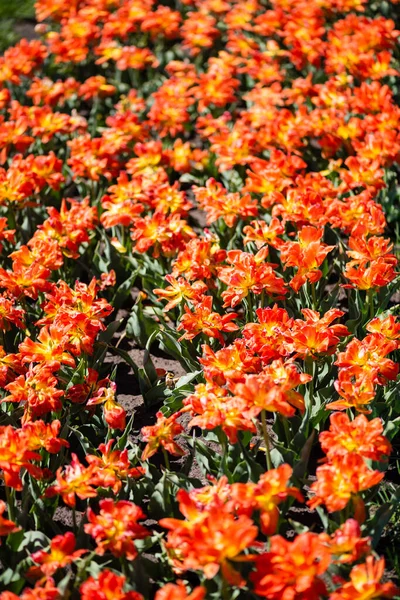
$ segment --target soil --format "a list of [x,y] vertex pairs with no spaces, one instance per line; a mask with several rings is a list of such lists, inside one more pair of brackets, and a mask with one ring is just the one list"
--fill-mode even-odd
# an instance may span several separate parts
[[28,20],[21,20],[15,24],[14,29],[15,33],[21,38],[25,38],[29,41],[36,39],[39,39],[39,35],[35,30],[35,22]]

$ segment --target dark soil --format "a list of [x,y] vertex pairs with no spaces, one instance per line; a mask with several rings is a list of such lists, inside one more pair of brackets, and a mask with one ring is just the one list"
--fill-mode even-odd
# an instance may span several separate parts
[[35,30],[35,23],[30,20],[22,20],[16,23],[14,27],[14,31],[18,37],[27,39],[29,41],[40,38],[38,34]]

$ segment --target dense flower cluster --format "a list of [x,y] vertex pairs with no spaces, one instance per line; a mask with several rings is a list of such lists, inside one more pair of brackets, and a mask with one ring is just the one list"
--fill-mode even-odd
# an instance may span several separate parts
[[[376,3],[365,0],[294,0],[36,0],[36,39],[20,41],[0,58],[0,560],[0,600],[115,600],[212,600],[234,598],[281,600],[368,600],[397,597],[400,592],[385,570],[396,568],[397,543],[393,531],[398,513],[399,483],[393,473],[398,471],[400,322],[398,318],[399,196],[400,132],[398,35],[400,27],[398,0]],[[378,545],[383,530],[391,544]]]

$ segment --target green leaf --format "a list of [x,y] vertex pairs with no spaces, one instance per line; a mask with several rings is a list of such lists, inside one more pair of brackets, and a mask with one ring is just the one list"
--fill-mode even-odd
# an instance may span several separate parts
[[115,293],[111,303],[116,312],[124,303],[129,296],[139,273],[139,269],[135,269],[131,274],[122,284],[118,286],[118,288]]
[[77,368],[74,371],[72,375],[69,380],[66,390],[69,390],[72,386],[82,382],[83,381],[84,381],[86,370],[86,359],[82,358],[78,364]]
[[139,378],[139,368],[138,366],[133,360],[130,356],[128,352],[117,347],[108,344],[108,348],[110,352],[119,356],[131,367],[137,377]]
[[288,519],[288,522],[293,529],[297,535],[305,533],[310,530],[309,529],[306,525],[305,525],[296,521],[294,521],[290,519]]
[[61,597],[66,597],[70,594],[67,593],[69,584],[73,575],[71,571],[69,571],[61,580],[57,585],[57,587],[60,593]]
[[369,523],[369,527],[368,532],[372,539],[371,542],[373,548],[377,548],[376,547],[379,541],[386,526],[389,522],[399,505],[399,496],[400,492],[396,493],[391,502],[383,504],[377,511],[374,516],[373,520]]
[[22,589],[25,580],[21,576],[16,570],[11,568],[6,568],[4,572],[0,574],[0,584],[2,584],[7,591],[11,591],[11,585],[16,583],[21,582],[21,586],[20,589]]
[[158,519],[166,515],[170,515],[173,511],[171,493],[171,484],[167,478],[167,474],[164,470],[160,481],[156,485],[152,494],[149,505],[149,512],[154,518]]
[[117,332],[121,325],[123,321],[123,319],[120,319],[113,321],[107,326],[106,330],[101,332],[98,336],[98,341],[105,343],[110,343],[116,332]]
[[71,427],[70,426],[70,431],[75,435],[84,451],[85,455],[93,453],[95,449],[90,441],[82,432],[79,428]]
[[383,434],[384,436],[388,437],[389,441],[393,439],[400,429],[400,416],[395,419],[387,422],[384,429]]
[[144,314],[142,302],[140,297],[132,310],[126,325],[126,334],[128,338],[132,338],[143,348],[145,348],[148,340],[153,333],[159,330],[159,324],[154,319],[150,318]]
[[[39,531],[29,531],[25,532],[18,532],[9,536],[8,535],[7,544],[10,546],[14,552],[20,552],[28,547],[31,553],[39,549],[45,548],[50,545],[50,539],[43,533]],[[18,535],[22,533],[22,536]]]
[[140,387],[146,407],[149,407],[158,404],[162,402],[164,398],[164,393],[166,388],[164,383],[160,382],[156,385],[148,388],[146,380],[142,377],[139,377],[139,383]]
[[323,527],[326,530],[324,531],[328,531],[329,525],[329,519],[328,517],[321,506],[317,506],[319,507],[316,507],[316,511],[318,514],[321,520]]
[[271,455],[271,460],[274,467],[274,468],[278,468],[279,466],[285,462],[284,458],[282,454],[277,448],[273,448],[270,453]]
[[219,471],[222,458],[219,454],[209,448],[202,442],[196,438],[190,438],[188,435],[187,440],[188,445],[194,448],[196,459],[201,469],[205,475],[211,475],[218,476]]
[[150,349],[153,342],[157,338],[159,331],[155,329],[147,341],[143,358],[143,367],[146,374],[150,383],[155,384],[159,379],[157,372],[150,355]]
[[101,253],[102,243],[103,242],[99,241],[95,249],[93,259],[93,263],[94,265],[100,273],[108,273],[110,269],[110,265],[111,263],[110,259],[104,258]]
[[232,478],[233,482],[239,482],[246,483],[248,480],[248,467],[247,463],[243,460],[237,464],[232,474]]
[[127,444],[128,437],[131,431],[132,431],[134,420],[135,414],[133,413],[130,418],[126,426],[123,434],[118,439],[115,445],[115,449],[122,450],[124,450]]
[[243,180],[239,173],[234,169],[228,170],[221,173],[221,178],[224,186],[231,192],[237,192],[241,190],[243,186]]
[[164,351],[180,362],[181,365],[189,372],[198,370],[200,366],[196,358],[195,353],[190,351],[190,345],[184,343],[184,341],[179,342],[172,334],[172,330],[168,332],[164,327],[160,327],[159,341],[160,349]]
[[109,345],[103,342],[96,342],[94,346],[94,353],[92,359],[93,368],[98,371],[100,370],[104,362],[104,359],[107,353],[107,352]]
[[22,530],[8,535],[7,540],[7,546],[10,547],[13,552],[15,552],[19,551],[20,547],[24,542],[25,535],[25,531]]
[[[255,459],[247,449],[244,442],[240,439],[241,437],[239,434],[238,438],[238,442],[241,452],[243,456],[243,462],[246,464],[248,472],[248,477],[251,481],[256,482],[259,480],[260,476],[263,472],[263,468],[261,466]],[[233,475],[235,476],[235,472]]]
[[302,448],[300,454],[300,460],[295,466],[293,471],[293,475],[296,479],[301,480],[305,477],[308,464],[311,452],[315,437],[316,433],[314,429],[311,434]]
[[194,392],[194,386],[191,382],[195,380],[202,375],[202,371],[198,370],[191,373],[189,373],[179,378],[174,388],[173,389],[165,388],[164,395],[165,399],[164,404],[161,410],[165,416],[169,416],[182,408],[183,404],[183,399]]

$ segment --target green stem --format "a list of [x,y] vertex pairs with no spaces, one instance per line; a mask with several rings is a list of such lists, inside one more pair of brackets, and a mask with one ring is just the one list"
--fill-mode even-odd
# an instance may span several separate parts
[[170,471],[170,464],[168,454],[164,447],[162,447],[162,451],[164,459],[165,466],[168,471]]
[[225,579],[223,577],[221,589],[221,594],[222,600],[229,600],[229,592],[228,585]]
[[8,512],[9,519],[14,522],[15,522],[16,517],[15,504],[15,493],[14,489],[9,487],[10,486],[5,485],[6,500],[7,504]]
[[84,578],[86,579],[85,575],[87,566],[89,566],[96,554],[95,550],[91,552],[84,557],[86,558],[81,558],[81,565],[78,569],[75,581],[75,585],[78,585]]
[[246,299],[247,300],[248,312],[248,322],[254,322],[253,309],[252,296],[252,292],[249,292]]
[[261,422],[262,432],[266,450],[266,456],[267,470],[271,470],[272,468],[272,464],[270,450],[270,441],[268,432],[267,428],[266,417],[266,411],[263,409],[261,412]]
[[107,428],[106,443],[110,440],[111,440],[113,435],[113,431],[112,428],[109,427]]
[[265,304],[265,290],[263,289],[261,293],[261,298],[260,305],[261,303],[261,308],[264,308]]
[[0,347],[1,345],[6,352],[5,343],[5,337],[4,332],[2,329],[0,332]]
[[374,310],[374,302],[373,295],[374,297],[374,292],[373,288],[370,288],[367,293],[369,309],[369,313],[371,321],[373,319],[375,315]]
[[97,115],[100,103],[99,98],[100,97],[96,96],[93,101],[93,104],[90,113],[89,117],[89,121],[91,124],[91,136],[94,137],[96,133],[97,127]]
[[96,198],[97,190],[97,185],[95,180],[91,178],[90,183],[90,197],[93,202],[95,202]]
[[217,430],[217,434],[219,442],[220,443],[222,452],[220,465],[219,468],[218,477],[222,476],[225,472],[226,468],[226,462],[228,446],[228,443],[226,434],[221,430]]
[[307,356],[305,360],[305,372],[310,375],[312,379],[310,380],[309,395],[310,405],[312,405],[314,393],[314,362],[311,356]]
[[287,418],[285,416],[281,415],[281,421],[283,425],[284,430],[286,439],[286,442],[289,448],[290,441],[291,443],[291,438],[289,430],[289,426]]
[[8,209],[7,220],[7,224],[9,229],[16,229],[17,227],[16,220],[16,216],[13,205],[9,202]]
[[129,569],[127,560],[125,556],[124,556],[122,557],[121,558],[121,569],[123,574],[128,581],[129,579]]
[[313,310],[315,310],[317,309],[317,305],[316,288],[315,283],[312,283],[311,286],[312,296],[312,300]]

